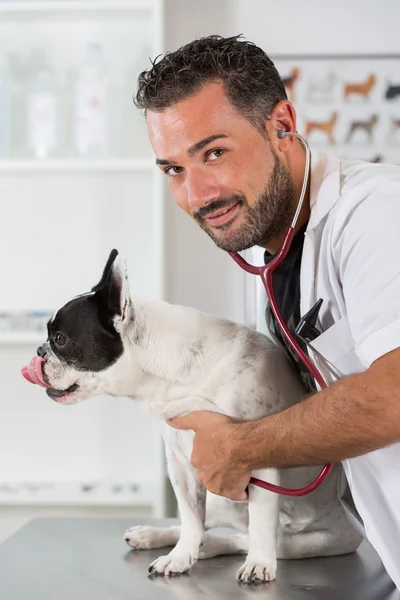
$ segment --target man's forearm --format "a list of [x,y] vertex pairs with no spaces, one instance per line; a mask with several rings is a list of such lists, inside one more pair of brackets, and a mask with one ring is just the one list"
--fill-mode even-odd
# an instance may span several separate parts
[[268,467],[280,468],[307,465],[318,465],[322,463],[338,461],[360,455],[400,440],[400,377],[398,365],[399,352],[395,351],[397,355],[396,359],[384,357],[364,373],[351,376],[320,392],[281,413],[253,422],[238,425],[236,431],[236,459],[252,469]]

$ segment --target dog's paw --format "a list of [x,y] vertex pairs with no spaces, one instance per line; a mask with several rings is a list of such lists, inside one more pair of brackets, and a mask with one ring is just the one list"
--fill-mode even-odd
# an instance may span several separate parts
[[197,560],[196,558],[186,554],[180,554],[172,552],[168,555],[160,557],[151,563],[149,567],[149,572],[151,576],[159,575],[172,576],[187,573]]
[[247,560],[238,571],[236,576],[237,580],[243,583],[263,583],[273,581],[276,575],[276,567],[277,565],[276,560],[259,560],[255,561],[251,560]]
[[124,534],[124,539],[129,546],[134,549],[138,550],[151,549],[157,546],[160,537],[160,532],[156,528],[149,526],[135,526],[126,530]]

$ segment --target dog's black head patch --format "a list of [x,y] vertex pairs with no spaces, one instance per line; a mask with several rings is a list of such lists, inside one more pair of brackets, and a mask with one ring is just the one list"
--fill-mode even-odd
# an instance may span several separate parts
[[125,275],[117,259],[118,254],[117,250],[112,250],[99,283],[88,293],[74,298],[59,309],[48,323],[48,339],[53,352],[62,360],[80,370],[97,372],[105,369],[115,362],[121,355],[123,351],[123,345],[120,333],[116,327],[116,321],[123,321],[126,305],[124,282]]

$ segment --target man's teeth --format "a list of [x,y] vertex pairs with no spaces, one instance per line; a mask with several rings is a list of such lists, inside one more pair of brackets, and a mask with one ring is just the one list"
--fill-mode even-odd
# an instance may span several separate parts
[[219,215],[213,215],[215,216],[211,218],[216,218],[225,214],[233,207],[230,207],[224,211],[223,212],[218,214]]

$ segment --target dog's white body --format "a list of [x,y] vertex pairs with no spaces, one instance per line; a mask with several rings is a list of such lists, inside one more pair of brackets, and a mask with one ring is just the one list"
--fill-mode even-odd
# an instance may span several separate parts
[[[144,382],[144,387],[136,388],[133,396],[142,402],[144,407],[162,420],[196,410],[210,410],[243,420],[257,419],[280,411],[304,398],[304,392],[284,352],[263,335],[243,327],[187,308],[161,303],[148,303],[135,310],[143,335],[139,353],[134,343],[127,354],[134,353],[145,371],[154,375]],[[270,493],[250,485],[248,504],[237,503],[208,494],[209,500],[205,511],[205,494],[190,463],[193,433],[177,430],[163,424],[163,435],[166,447],[169,473],[177,499],[182,522],[181,536],[176,528],[163,531],[139,527],[127,531],[126,538],[136,548],[176,545],[170,554],[157,560],[153,568],[158,572],[184,572],[197,560],[204,533],[204,516],[206,512],[206,527],[233,526],[249,536],[223,539],[208,535],[199,555],[204,558],[223,553],[248,552],[246,561],[238,575],[242,578],[271,579],[275,578],[276,558],[299,558],[348,552],[359,545],[359,536],[350,527],[337,498],[336,487],[337,472],[332,474],[319,490],[307,497],[293,499]],[[280,474],[273,470],[258,471],[253,474],[262,479],[292,487],[301,487],[315,478],[320,468],[288,469]]]
[[[284,352],[265,336],[242,326],[188,308],[157,302],[131,301],[128,285],[118,258],[114,269],[125,282],[121,293],[122,316],[115,318],[115,326],[123,342],[123,352],[116,362],[104,370],[88,373],[66,366],[49,347],[44,372],[51,386],[65,389],[78,380],[79,389],[60,401],[68,405],[99,394],[132,397],[159,420],[165,442],[169,474],[177,498],[182,527],[163,530],[143,527],[130,528],[124,537],[134,549],[175,545],[172,551],[153,563],[151,572],[159,574],[187,572],[197,559],[228,553],[247,553],[247,557],[237,576],[243,581],[275,579],[276,558],[299,558],[349,553],[357,549],[361,538],[351,527],[337,497],[336,486],[338,471],[341,467],[337,465],[320,488],[307,496],[296,498],[280,496],[250,485],[248,502],[235,502],[208,494],[198,480],[196,471],[190,464],[194,432],[177,430],[167,425],[164,420],[198,410],[214,411],[242,420],[252,420],[281,411],[305,397],[300,383]],[[312,481],[319,472],[320,467],[281,470],[280,474],[273,469],[253,473],[260,478],[289,487],[301,487]],[[222,525],[234,527],[242,533],[236,537],[220,538],[204,532],[209,528]]]

